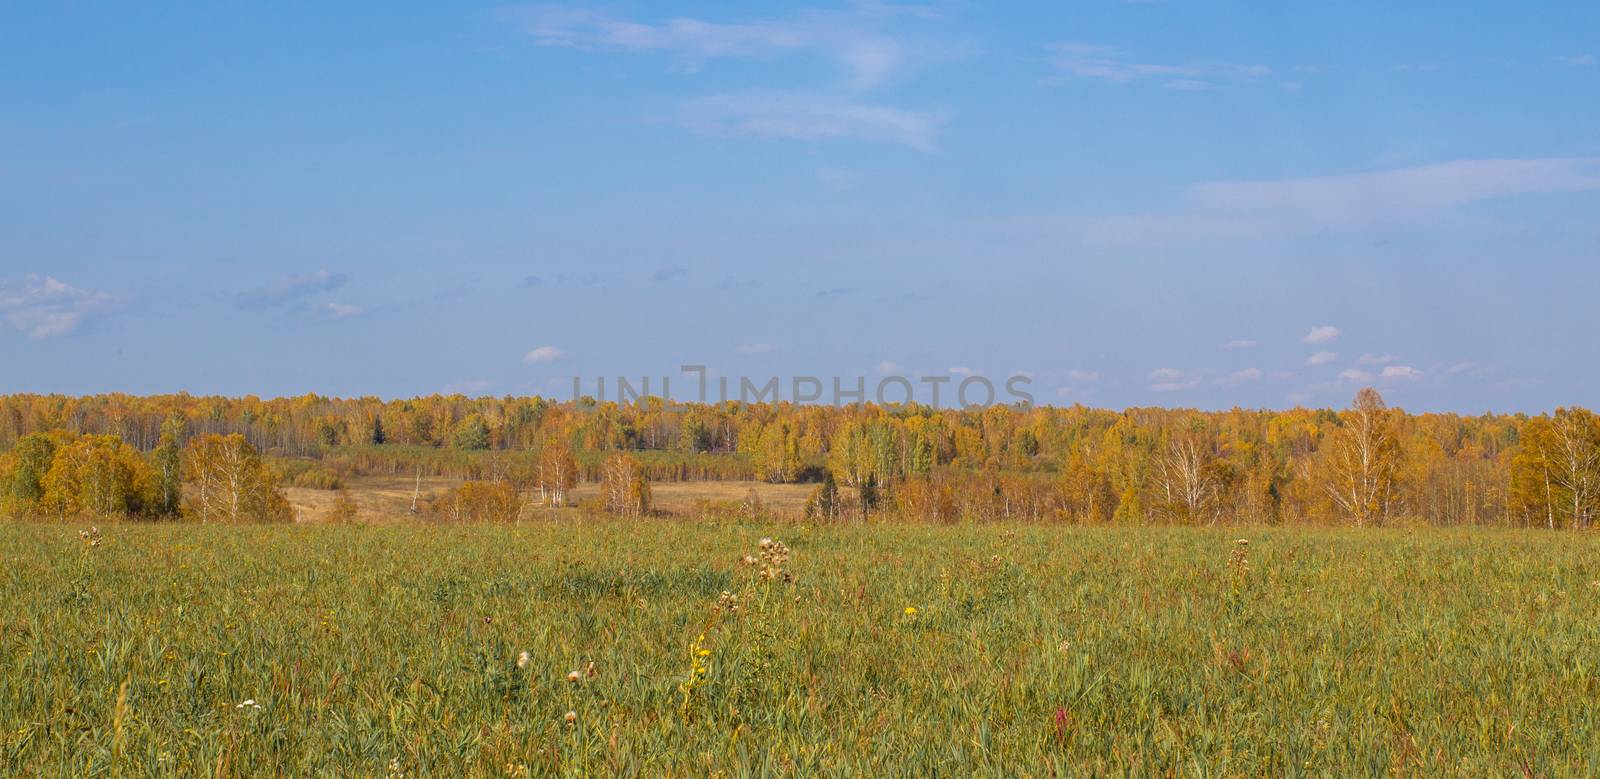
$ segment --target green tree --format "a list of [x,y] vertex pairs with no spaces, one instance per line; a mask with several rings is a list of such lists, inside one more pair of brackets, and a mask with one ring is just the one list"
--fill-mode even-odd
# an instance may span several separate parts
[[453,435],[453,444],[458,450],[473,451],[486,450],[490,448],[491,438],[489,426],[482,415],[474,413],[466,417],[457,425]]
[[182,497],[182,441],[185,425],[184,419],[179,415],[172,415],[164,422],[157,446],[152,453],[155,482],[151,511],[155,516],[172,517],[179,515]]
[[43,482],[52,465],[64,434],[39,432],[26,435],[19,439],[8,458],[10,465],[4,476],[4,507],[8,514],[23,515],[39,513],[44,493]]
[[806,508],[807,514],[813,518],[828,520],[837,519],[840,509],[839,492],[837,482],[831,471],[826,471],[822,482],[816,489],[808,501]]

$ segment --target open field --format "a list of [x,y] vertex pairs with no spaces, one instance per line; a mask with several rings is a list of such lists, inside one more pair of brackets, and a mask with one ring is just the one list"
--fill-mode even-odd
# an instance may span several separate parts
[[[756,481],[682,481],[652,484],[652,507],[659,513],[674,516],[688,516],[705,503],[740,503],[753,490],[769,512],[788,517],[800,517],[806,500],[817,486],[810,484],[774,484]],[[461,484],[462,480],[433,477],[421,478],[420,483],[413,477],[367,476],[346,479],[346,490],[356,503],[361,521],[380,522],[409,518],[413,495],[419,491],[423,500]],[[284,489],[299,522],[316,522],[329,518],[338,493],[332,490],[291,487]],[[573,502],[599,496],[599,484],[585,483],[570,492]]]
[[[0,775],[128,772],[186,775],[710,774],[1001,775],[1201,773],[1220,775],[1596,775],[1600,761],[1600,538],[1548,532],[1115,529],[875,526],[826,528],[589,522],[457,527],[113,525],[97,548],[80,541],[77,526],[0,524],[0,658]],[[766,534],[788,543],[795,582],[764,581],[740,559]],[[703,678],[684,704],[695,640],[704,630]],[[720,592],[737,593],[739,612],[718,611]]]

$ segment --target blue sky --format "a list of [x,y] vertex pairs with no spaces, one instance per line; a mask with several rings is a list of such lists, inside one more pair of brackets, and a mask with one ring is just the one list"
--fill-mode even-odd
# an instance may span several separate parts
[[1600,278],[1600,6],[1595,4],[1086,2],[892,5],[613,4],[8,4],[0,14],[0,391],[378,395],[570,393],[571,377],[673,375],[687,362],[736,376],[1028,373],[1039,402],[1214,407],[1342,406],[1365,383],[1408,410],[1529,411],[1600,402],[1595,300]]

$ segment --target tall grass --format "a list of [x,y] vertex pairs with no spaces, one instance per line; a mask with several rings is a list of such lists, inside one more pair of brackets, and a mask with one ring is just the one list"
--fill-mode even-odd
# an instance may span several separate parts
[[[0,775],[797,775],[1450,775],[1600,775],[1600,538],[1536,532],[1271,530],[1225,532],[1187,529],[878,526],[842,527],[587,523],[450,527],[114,525],[94,547],[72,527],[0,524]],[[761,577],[760,536],[787,543],[792,581]]]

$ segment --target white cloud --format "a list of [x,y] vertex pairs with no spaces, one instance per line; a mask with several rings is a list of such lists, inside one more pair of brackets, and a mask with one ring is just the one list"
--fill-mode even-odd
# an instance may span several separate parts
[[33,339],[45,339],[70,335],[78,330],[86,321],[108,311],[116,301],[109,295],[73,287],[50,276],[30,275],[24,278],[10,280],[0,279],[0,314],[8,324]]
[[1320,366],[1331,362],[1337,357],[1337,353],[1329,351],[1322,351],[1311,355],[1305,359],[1305,364],[1309,366]]
[[312,294],[338,289],[348,282],[346,274],[331,272],[324,269],[308,274],[286,276],[261,287],[234,296],[235,303],[242,308],[257,309],[286,306]]
[[736,347],[735,351],[740,354],[751,355],[757,355],[768,354],[774,351],[775,347],[768,343],[752,343],[750,344],[743,344]]
[[1218,383],[1224,386],[1235,386],[1242,383],[1258,381],[1262,378],[1263,372],[1257,368],[1249,368],[1234,372],[1218,380]]
[[1558,60],[1566,64],[1577,66],[1595,66],[1599,61],[1594,54],[1581,54],[1571,56],[1559,57]]
[[814,92],[754,91],[695,98],[679,105],[676,122],[692,131],[715,136],[747,136],[801,140],[851,139],[898,144],[922,151],[934,150],[936,133],[947,117],[941,113],[918,111],[865,102],[858,99]]
[[876,88],[900,78],[924,63],[955,55],[957,48],[906,35],[908,16],[932,17],[916,7],[863,4],[845,11],[806,11],[783,18],[738,22],[717,22],[680,16],[655,23],[629,20],[601,11],[549,4],[516,14],[518,19],[539,45],[571,47],[581,50],[662,54],[677,58],[684,69],[695,70],[707,61],[721,59],[770,60],[793,55],[811,55],[831,62],[842,71],[843,84],[855,91]]
[[1269,75],[1272,69],[1264,65],[1244,65],[1229,63],[1203,62],[1172,64],[1140,62],[1126,56],[1117,47],[1082,43],[1059,43],[1050,46],[1051,55],[1050,62],[1061,78],[1083,79],[1113,84],[1125,84],[1145,80],[1159,81],[1165,88],[1188,91],[1202,91],[1212,88],[1217,81],[1236,81],[1256,79]]
[[1150,388],[1155,391],[1176,391],[1195,387],[1201,383],[1201,377],[1179,369],[1171,368],[1160,368],[1150,373],[1149,377],[1152,381]]
[[492,385],[491,381],[484,379],[476,379],[453,382],[444,386],[441,391],[443,395],[453,395],[457,394],[471,396],[484,394]]
[[948,368],[948,372],[952,374],[964,376],[971,376],[977,373],[976,371],[968,367],[961,366],[963,367],[954,367]]
[[1193,184],[1185,190],[1184,204],[1170,211],[1057,220],[1046,225],[1077,239],[1105,245],[1155,247],[1177,244],[1232,242],[1390,226],[1412,227],[1450,215],[1454,209],[1512,197],[1600,191],[1600,157],[1496,159],[1462,160],[1375,172],[1251,181],[1224,181]]
[[1383,368],[1380,375],[1385,379],[1401,379],[1408,380],[1417,379],[1422,376],[1422,372],[1412,367],[1403,365],[1391,365]]
[[552,363],[564,359],[567,355],[564,351],[554,346],[544,345],[531,350],[524,356],[523,361],[529,364],[543,364]]
[[1253,340],[1243,339],[1229,341],[1223,344],[1221,348],[1225,350],[1237,350],[1250,349],[1257,346],[1257,342]]
[[1364,353],[1358,359],[1358,363],[1364,365],[1382,365],[1395,362],[1398,358],[1392,354],[1387,354],[1377,355],[1369,353]]
[[1318,397],[1324,395],[1334,388],[1333,384],[1323,382],[1311,384],[1298,388],[1287,395],[1288,401],[1297,406],[1303,406]]
[[327,302],[314,307],[315,313],[321,318],[329,320],[338,320],[357,316],[363,313],[364,309],[357,305],[332,302]]
[[1067,377],[1070,382],[1077,384],[1091,383],[1097,381],[1100,377],[1099,372],[1079,369],[1074,369],[1067,372]]
[[879,374],[890,375],[900,374],[901,370],[900,366],[894,362],[890,361],[882,361],[876,366],[876,370]]
[[1327,343],[1335,340],[1342,335],[1342,330],[1337,327],[1329,325],[1315,327],[1311,330],[1301,339],[1303,343],[1312,344]]
[[1371,381],[1374,377],[1368,371],[1352,368],[1343,371],[1338,375],[1338,379],[1342,382],[1355,383],[1366,383]]
[[1447,369],[1446,373],[1450,375],[1477,375],[1489,372],[1489,368],[1479,363],[1471,361],[1466,361],[1454,364]]
[[1476,202],[1528,194],[1576,192],[1600,189],[1600,158],[1501,159],[1464,160],[1367,173],[1256,181],[1213,182],[1194,185],[1189,190],[1190,200],[1201,209],[1264,215],[1280,221],[1299,220],[1314,226],[1351,226],[1413,216]]

